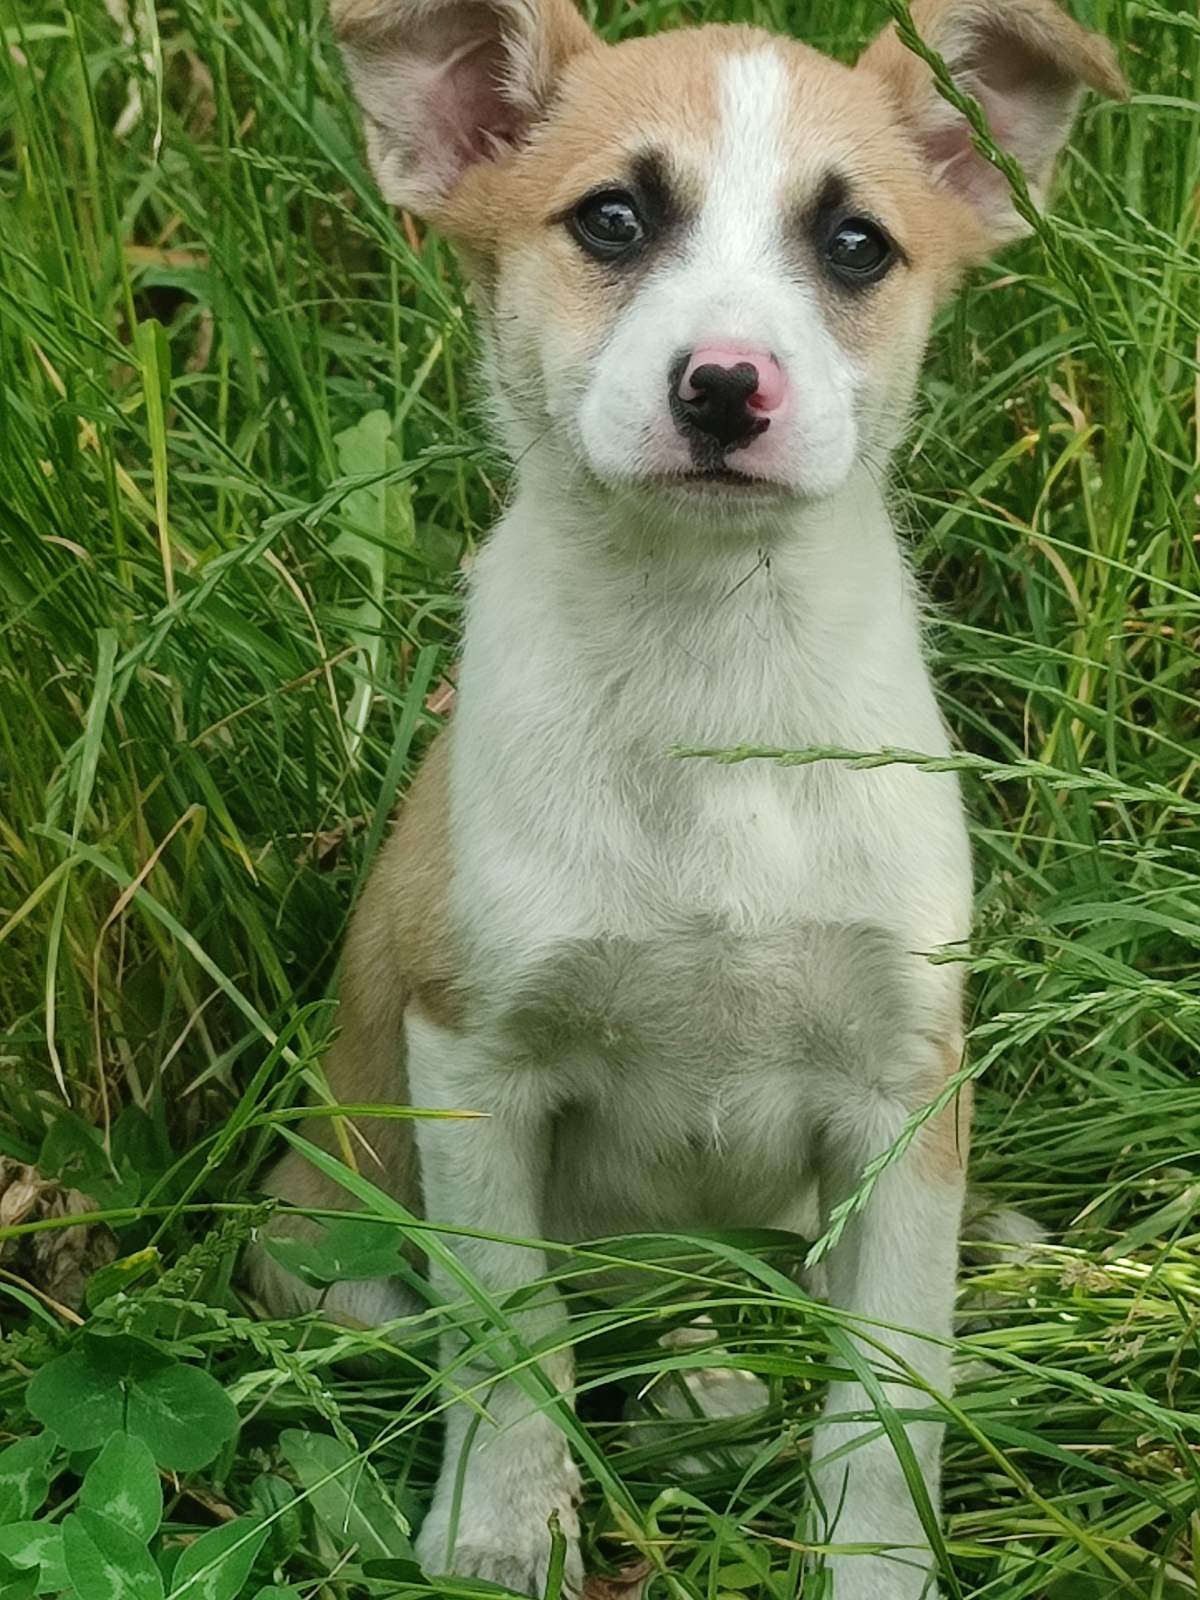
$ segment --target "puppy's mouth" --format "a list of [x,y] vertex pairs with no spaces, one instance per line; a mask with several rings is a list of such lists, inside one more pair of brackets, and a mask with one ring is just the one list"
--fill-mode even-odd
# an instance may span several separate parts
[[782,486],[765,479],[741,472],[727,465],[691,470],[680,475],[680,481],[691,484],[714,484],[754,489],[777,489]]
[[656,475],[653,480],[654,486],[667,490],[682,490],[698,493],[721,494],[751,497],[779,497],[788,494],[788,486],[776,480],[739,471],[727,464]]
[[740,513],[751,516],[782,508],[804,496],[796,485],[776,478],[742,471],[723,463],[700,466],[674,466],[641,472],[614,480],[596,476],[592,479],[600,489],[625,497],[633,495],[648,508],[687,510],[690,514],[720,518],[737,517]]

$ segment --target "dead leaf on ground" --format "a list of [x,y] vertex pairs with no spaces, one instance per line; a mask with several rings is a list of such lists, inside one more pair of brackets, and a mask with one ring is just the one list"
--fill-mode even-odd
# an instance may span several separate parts
[[649,1561],[644,1561],[611,1577],[592,1575],[586,1579],[583,1594],[583,1600],[641,1600],[647,1583],[653,1572],[653,1567]]
[[[52,1300],[77,1310],[83,1303],[85,1283],[90,1275],[116,1258],[116,1246],[112,1235],[104,1225],[78,1225],[0,1240],[0,1263]],[[80,1192],[43,1177],[36,1168],[0,1156],[0,1227],[11,1227],[30,1222],[64,1217],[96,1210],[95,1201]]]

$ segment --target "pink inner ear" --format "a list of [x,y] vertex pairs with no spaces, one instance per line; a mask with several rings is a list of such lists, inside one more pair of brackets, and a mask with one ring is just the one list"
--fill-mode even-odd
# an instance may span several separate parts
[[491,159],[518,141],[524,121],[517,107],[504,97],[501,86],[505,61],[504,47],[497,36],[489,35],[466,40],[431,74],[424,87],[422,111],[433,139],[442,145],[437,158],[449,177],[458,177],[466,167],[477,161]]
[[926,158],[931,165],[940,169],[953,163],[971,148],[968,127],[964,119],[955,116],[953,122],[949,122],[926,134],[921,142]]
[[[976,206],[986,206],[1007,193],[1007,180],[973,145],[968,123],[948,106],[942,106],[945,120],[925,132],[922,143],[927,160],[943,181]],[[960,80],[964,88],[979,100],[987,117],[992,138],[1002,150],[1016,155],[1024,164],[1029,165],[1031,152],[1020,148],[1022,141],[1018,107],[1003,94],[996,93],[978,81]]]
[[[960,79],[961,87],[979,101],[987,119],[993,140],[1005,151],[1012,151],[1018,142],[1019,130],[1013,104],[1007,96],[978,81]],[[924,141],[927,157],[933,164],[952,163],[965,154],[976,156],[967,121],[946,104],[941,107],[942,123],[926,133]]]
[[[1072,80],[1062,69],[1026,41],[998,26],[983,29],[969,41],[970,47],[955,63],[954,75],[960,87],[980,101],[994,142],[1023,166],[1033,184],[1045,177],[1067,130],[1075,96]],[[943,180],[977,205],[986,206],[1007,197],[1007,180],[973,146],[967,122],[943,104],[936,124],[927,128],[924,139],[927,158],[940,172]]]

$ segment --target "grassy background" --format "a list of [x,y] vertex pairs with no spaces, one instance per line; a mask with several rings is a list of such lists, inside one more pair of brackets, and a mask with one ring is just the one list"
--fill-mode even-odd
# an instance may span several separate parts
[[[0,1427],[20,1437],[28,1373],[82,1337],[65,1299],[105,1252],[62,1225],[85,1199],[109,1213],[121,1266],[91,1284],[90,1322],[132,1329],[210,1367],[241,1407],[241,1444],[171,1490],[169,1539],[259,1502],[263,1473],[294,1482],[279,1432],[312,1426],[348,1442],[415,1513],[436,1459],[435,1401],[419,1365],[363,1380],[327,1370],[313,1326],[255,1323],[231,1286],[235,1251],[261,1215],[252,1185],[279,1114],[303,1099],[329,1025],[327,996],[346,915],[412,764],[443,716],[461,609],[457,568],[492,519],[505,482],[473,405],[473,332],[452,258],[437,240],[383,210],[365,172],[344,84],[317,0],[132,0],[125,20],[83,0],[0,0],[0,1175]],[[962,1594],[993,1599],[1195,1595],[1200,1577],[1200,1232],[1194,1220],[1200,1185],[1200,853],[1197,849],[1197,336],[1200,331],[1200,25],[1188,0],[1079,0],[1076,12],[1118,40],[1135,93],[1129,106],[1090,106],[1065,165],[1054,226],[979,277],[941,321],[897,495],[917,565],[940,606],[932,652],[950,720],[985,770],[967,783],[979,867],[973,1058],[985,1067],[976,1175],[1054,1230],[1051,1248],[967,1283],[1009,1295],[989,1329],[967,1329],[947,1453],[948,1544]],[[594,1567],[652,1560],[652,1596],[794,1595],[811,1390],[837,1360],[838,1328],[729,1242],[686,1265],[647,1265],[644,1287],[624,1309],[593,1309],[580,1350],[581,1407]],[[669,1385],[670,1295],[711,1313],[730,1351],[769,1382],[770,1410],[747,1424],[684,1426],[716,1450],[686,1493],[666,1487],[677,1427],[631,1433],[613,1386]],[[651,4],[604,7],[612,34],[708,17],[756,19],[849,57],[887,15],[879,0],[819,0],[797,17],[778,0]],[[410,1572],[364,1578],[361,1547],[310,1514],[311,1498],[258,1565],[309,1592],[432,1593]],[[63,1188],[16,1191],[29,1163]]]

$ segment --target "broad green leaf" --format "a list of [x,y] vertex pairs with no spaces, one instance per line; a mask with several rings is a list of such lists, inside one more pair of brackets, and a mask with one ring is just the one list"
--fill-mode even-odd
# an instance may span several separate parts
[[166,1171],[172,1162],[172,1151],[162,1132],[146,1112],[134,1103],[122,1108],[112,1127],[110,1145],[113,1161],[119,1165],[127,1164],[142,1177],[144,1188],[149,1180]]
[[33,1378],[26,1401],[33,1416],[54,1429],[69,1450],[92,1450],[104,1444],[116,1433],[125,1431],[145,1441],[160,1465],[179,1470],[193,1470],[208,1464],[238,1429],[237,1411],[217,1381],[202,1369],[186,1366],[145,1341],[124,1335],[108,1336],[85,1336],[80,1348],[50,1362]]
[[753,1594],[761,1592],[767,1582],[764,1572],[744,1560],[720,1567],[716,1580],[724,1590],[743,1592]]
[[308,1494],[314,1510],[341,1550],[354,1549],[361,1559],[391,1556],[406,1558],[413,1556],[408,1523],[384,1488],[369,1462],[332,1436],[299,1430],[285,1430],[280,1437],[280,1447]]
[[267,1537],[267,1532],[258,1518],[240,1517],[204,1534],[184,1551],[175,1568],[170,1600],[234,1600],[249,1576],[253,1564]]
[[118,1162],[116,1169],[104,1149],[100,1132],[71,1110],[62,1107],[56,1112],[43,1141],[37,1164],[41,1171],[90,1196],[104,1207],[117,1207],[135,1203],[141,1192],[141,1179],[126,1161]]
[[169,1596],[174,1584],[174,1573],[185,1547],[179,1543],[170,1542],[165,1544],[160,1544],[156,1557],[157,1564],[164,1583],[164,1588]]
[[136,1538],[146,1542],[157,1531],[162,1515],[162,1490],[153,1454],[141,1439],[123,1433],[113,1436],[86,1472],[80,1493],[80,1505],[105,1515]]
[[163,1590],[161,1577],[143,1542],[111,1519],[93,1510],[82,1507],[66,1517],[63,1524],[63,1548],[66,1567],[78,1600],[162,1600]]
[[46,1426],[54,1429],[67,1450],[91,1450],[101,1445],[122,1426],[124,1403],[123,1393],[111,1374],[98,1368],[86,1345],[50,1361],[34,1375],[27,1392],[26,1404],[31,1414]]
[[353,742],[361,736],[377,679],[384,644],[386,619],[384,607],[389,546],[413,544],[413,523],[409,488],[386,482],[386,475],[402,466],[402,457],[392,438],[392,420],[384,410],[367,411],[354,426],[334,436],[340,468],[347,477],[365,477],[369,480],[346,495],[341,508],[343,528],[327,549],[330,558],[358,565],[358,593],[366,595],[359,604],[344,608],[340,617],[347,633],[362,650],[369,664],[345,714]]
[[279,1565],[289,1557],[299,1545],[302,1529],[302,1518],[294,1487],[276,1474],[263,1473],[251,1486],[250,1497],[253,1510],[261,1513],[268,1530],[268,1552],[274,1564]]
[[299,1591],[291,1586],[268,1585],[259,1589],[253,1597],[253,1600],[301,1600]]
[[141,1381],[150,1373],[162,1370],[175,1364],[175,1358],[161,1350],[158,1346],[138,1337],[109,1331],[102,1324],[94,1330],[90,1328],[84,1334],[83,1347],[93,1367],[111,1380],[127,1383]]
[[369,1221],[340,1221],[326,1224],[317,1240],[312,1241],[283,1237],[265,1238],[266,1249],[283,1265],[313,1287],[323,1288],[331,1284],[394,1275],[401,1267],[401,1237],[397,1229],[386,1224]]
[[215,1378],[201,1369],[176,1362],[153,1371],[129,1387],[125,1426],[129,1432],[143,1439],[159,1464],[177,1470],[194,1470],[207,1465],[238,1430],[238,1416],[236,1408]]
[[49,1465],[57,1445],[56,1436],[48,1430],[35,1436],[20,1440],[0,1452],[0,1525],[29,1518],[41,1506],[47,1495],[51,1478]]
[[43,1520],[14,1523],[0,1529],[0,1557],[21,1569],[40,1569],[39,1589],[46,1591],[60,1592],[69,1589],[70,1584],[63,1558],[62,1527]]
[[392,437],[393,422],[387,412],[379,408],[366,412],[357,423],[334,436],[340,470],[348,478],[377,476],[377,481],[363,483],[346,495],[342,504],[343,521],[349,527],[334,540],[332,549],[345,558],[361,561],[371,576],[373,588],[382,586],[387,544],[399,542],[411,543],[413,535],[410,518],[405,518],[405,497],[386,476],[402,465],[402,456]]
[[422,1569],[414,1556],[410,1558],[399,1558],[393,1557],[369,1559],[362,1563],[362,1570],[366,1577],[385,1580],[391,1584],[424,1584],[426,1580]]

